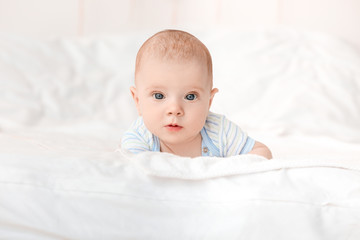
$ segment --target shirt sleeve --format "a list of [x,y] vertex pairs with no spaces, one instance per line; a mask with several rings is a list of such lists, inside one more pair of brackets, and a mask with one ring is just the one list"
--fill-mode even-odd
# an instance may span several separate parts
[[140,118],[134,122],[130,128],[130,129],[125,132],[122,137],[121,142],[121,148],[131,152],[134,153],[138,153],[146,151],[151,151],[151,140],[148,135],[149,135],[148,130],[146,130],[143,123],[141,118]]
[[251,151],[254,145],[255,141],[251,138],[247,136],[247,133],[243,132],[240,127],[236,124],[227,119],[228,118],[223,117],[222,122],[223,128],[222,126],[223,132],[222,130],[223,151],[225,156],[232,156],[241,154],[245,154]]
[[240,153],[241,154],[246,154],[250,152],[253,148],[255,144],[255,140],[249,137],[247,137],[247,139]]

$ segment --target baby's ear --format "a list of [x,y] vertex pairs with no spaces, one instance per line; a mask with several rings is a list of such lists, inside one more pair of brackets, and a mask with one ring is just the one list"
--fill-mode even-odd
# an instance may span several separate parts
[[137,93],[137,89],[136,88],[132,86],[131,88],[130,86],[130,91],[134,101],[139,115],[141,116],[141,113],[139,105],[139,98]]
[[215,95],[219,90],[217,88],[213,88],[211,91],[210,96],[209,107],[209,109],[211,105],[214,97]]

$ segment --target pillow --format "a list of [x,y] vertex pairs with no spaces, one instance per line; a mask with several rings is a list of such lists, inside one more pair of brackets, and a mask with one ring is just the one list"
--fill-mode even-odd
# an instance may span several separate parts
[[324,34],[299,32],[287,30],[269,32],[247,33],[223,32],[215,37],[207,39],[214,63],[214,86],[219,88],[219,92],[215,97],[213,103],[213,111],[223,113],[232,120],[239,124],[245,131],[267,133],[278,135],[303,135],[312,136],[319,135],[332,137],[340,140],[360,142],[360,55],[357,50],[345,42]]
[[63,132],[67,128],[71,131],[82,129],[89,132],[100,129],[101,124],[119,128],[128,126],[136,116],[135,108],[132,104],[129,88],[133,81],[133,71],[136,52],[142,38],[135,34],[129,34],[124,36],[112,37],[75,39],[71,38],[62,38],[51,40],[38,40],[7,35],[0,35],[0,92],[0,128],[38,127],[47,128],[62,127]]

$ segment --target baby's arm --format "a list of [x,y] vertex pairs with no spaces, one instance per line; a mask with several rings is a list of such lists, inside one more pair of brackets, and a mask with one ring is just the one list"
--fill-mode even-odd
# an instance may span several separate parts
[[149,145],[154,142],[152,142],[152,136],[150,132],[146,129],[141,118],[138,118],[124,134],[123,134],[120,147],[125,150],[129,151],[133,153],[138,153],[146,151],[152,151],[152,149],[153,145]]
[[270,159],[272,158],[272,154],[268,147],[265,145],[257,141],[256,140],[252,150],[248,153],[250,154],[254,154],[262,156],[268,159]]

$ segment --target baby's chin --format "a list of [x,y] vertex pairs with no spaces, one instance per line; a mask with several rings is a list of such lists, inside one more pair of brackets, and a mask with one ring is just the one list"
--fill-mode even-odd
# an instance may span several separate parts
[[159,137],[161,143],[168,145],[176,145],[185,144],[185,145],[193,142],[197,140],[200,140],[201,143],[201,136],[200,132],[197,134],[189,136],[183,134],[177,133],[171,134],[166,134],[166,136],[162,135],[158,136],[158,139]]

